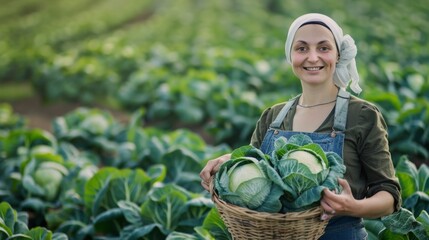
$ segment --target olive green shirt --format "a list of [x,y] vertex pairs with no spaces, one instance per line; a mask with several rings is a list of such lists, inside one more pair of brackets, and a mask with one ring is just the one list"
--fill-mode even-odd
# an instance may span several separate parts
[[[356,199],[362,199],[373,195],[378,192],[383,190],[391,193],[395,200],[395,210],[399,209],[401,205],[401,201],[400,186],[398,180],[395,176],[395,170],[390,156],[387,134],[387,127],[384,119],[377,107],[370,103],[354,96],[351,96],[349,103],[343,151],[343,157],[346,168],[345,178],[348,182]],[[251,145],[259,148],[270,125],[286,103],[279,103],[265,110],[258,121],[254,132],[251,139]],[[328,133],[332,132],[334,120],[334,108],[318,129],[314,132],[324,133]],[[286,116],[282,125],[282,130],[292,131],[293,116],[296,110],[296,101]]]

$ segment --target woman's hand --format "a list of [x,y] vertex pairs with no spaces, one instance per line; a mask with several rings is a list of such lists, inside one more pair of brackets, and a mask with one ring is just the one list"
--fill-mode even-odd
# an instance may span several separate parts
[[356,204],[356,200],[353,196],[350,186],[345,179],[338,179],[338,183],[343,189],[340,194],[336,194],[335,192],[328,189],[324,189],[323,192],[324,193],[321,202],[322,209],[324,210],[324,214],[321,216],[322,220],[326,220],[336,215],[353,215],[351,210]]
[[344,215],[365,218],[377,218],[391,214],[394,210],[394,198],[388,191],[381,191],[368,198],[358,200],[354,198],[349,183],[343,179],[338,179],[339,184],[343,189],[339,195],[328,189],[323,189],[323,197],[321,201],[321,205],[324,211],[321,217],[322,220],[326,220],[337,215]]
[[209,160],[206,165],[202,170],[200,173],[200,178],[202,179],[201,184],[205,190],[210,191],[209,188],[209,184],[212,177],[219,169],[220,165],[226,161],[230,160],[231,154],[226,154],[224,155],[219,157],[215,159]]

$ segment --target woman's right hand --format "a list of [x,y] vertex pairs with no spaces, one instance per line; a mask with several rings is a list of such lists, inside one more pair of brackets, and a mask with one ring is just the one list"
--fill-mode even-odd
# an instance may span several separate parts
[[209,184],[213,175],[218,171],[221,164],[231,159],[231,154],[225,154],[215,159],[209,160],[206,165],[202,170],[200,173],[200,178],[202,179],[201,184],[205,190],[210,191],[209,186]]

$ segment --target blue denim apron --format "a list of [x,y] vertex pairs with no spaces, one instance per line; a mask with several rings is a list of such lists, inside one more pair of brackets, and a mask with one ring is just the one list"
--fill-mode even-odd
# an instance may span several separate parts
[[[273,151],[275,140],[281,136],[286,137],[287,139],[296,134],[304,134],[309,136],[313,141],[321,146],[324,151],[331,151],[343,156],[343,148],[345,135],[344,132],[347,118],[348,106],[348,101],[350,97],[349,93],[340,89],[337,98],[335,108],[334,122],[333,131],[330,133],[320,133],[298,132],[281,130],[281,126],[288,112],[294,103],[299,97],[298,96],[288,101],[275,119],[270,125],[261,145],[261,149],[264,153],[269,154]],[[328,224],[325,230],[325,234],[319,240],[360,240],[367,239],[367,235],[361,218],[345,216],[339,216],[331,219]]]

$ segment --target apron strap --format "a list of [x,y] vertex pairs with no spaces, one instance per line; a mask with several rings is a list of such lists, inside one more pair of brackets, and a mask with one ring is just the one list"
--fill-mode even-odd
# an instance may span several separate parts
[[347,116],[348,110],[348,105],[350,97],[350,93],[340,88],[337,98],[336,102],[335,111],[334,123],[333,130],[336,131],[345,131],[346,127]]
[[[334,127],[333,125],[334,130],[343,131],[345,130],[346,121],[347,119],[348,105],[348,101],[350,97],[350,93],[340,88],[336,101],[335,112],[334,123]],[[281,110],[275,119],[270,125],[270,128],[279,129],[281,126],[288,112],[294,103],[300,96],[301,95],[297,95],[297,96],[288,101]]]
[[289,100],[282,109],[277,116],[274,121],[270,124],[270,128],[279,129],[281,126],[283,122],[283,121],[291,107],[294,103],[300,96],[302,94],[300,94],[295,97]]

